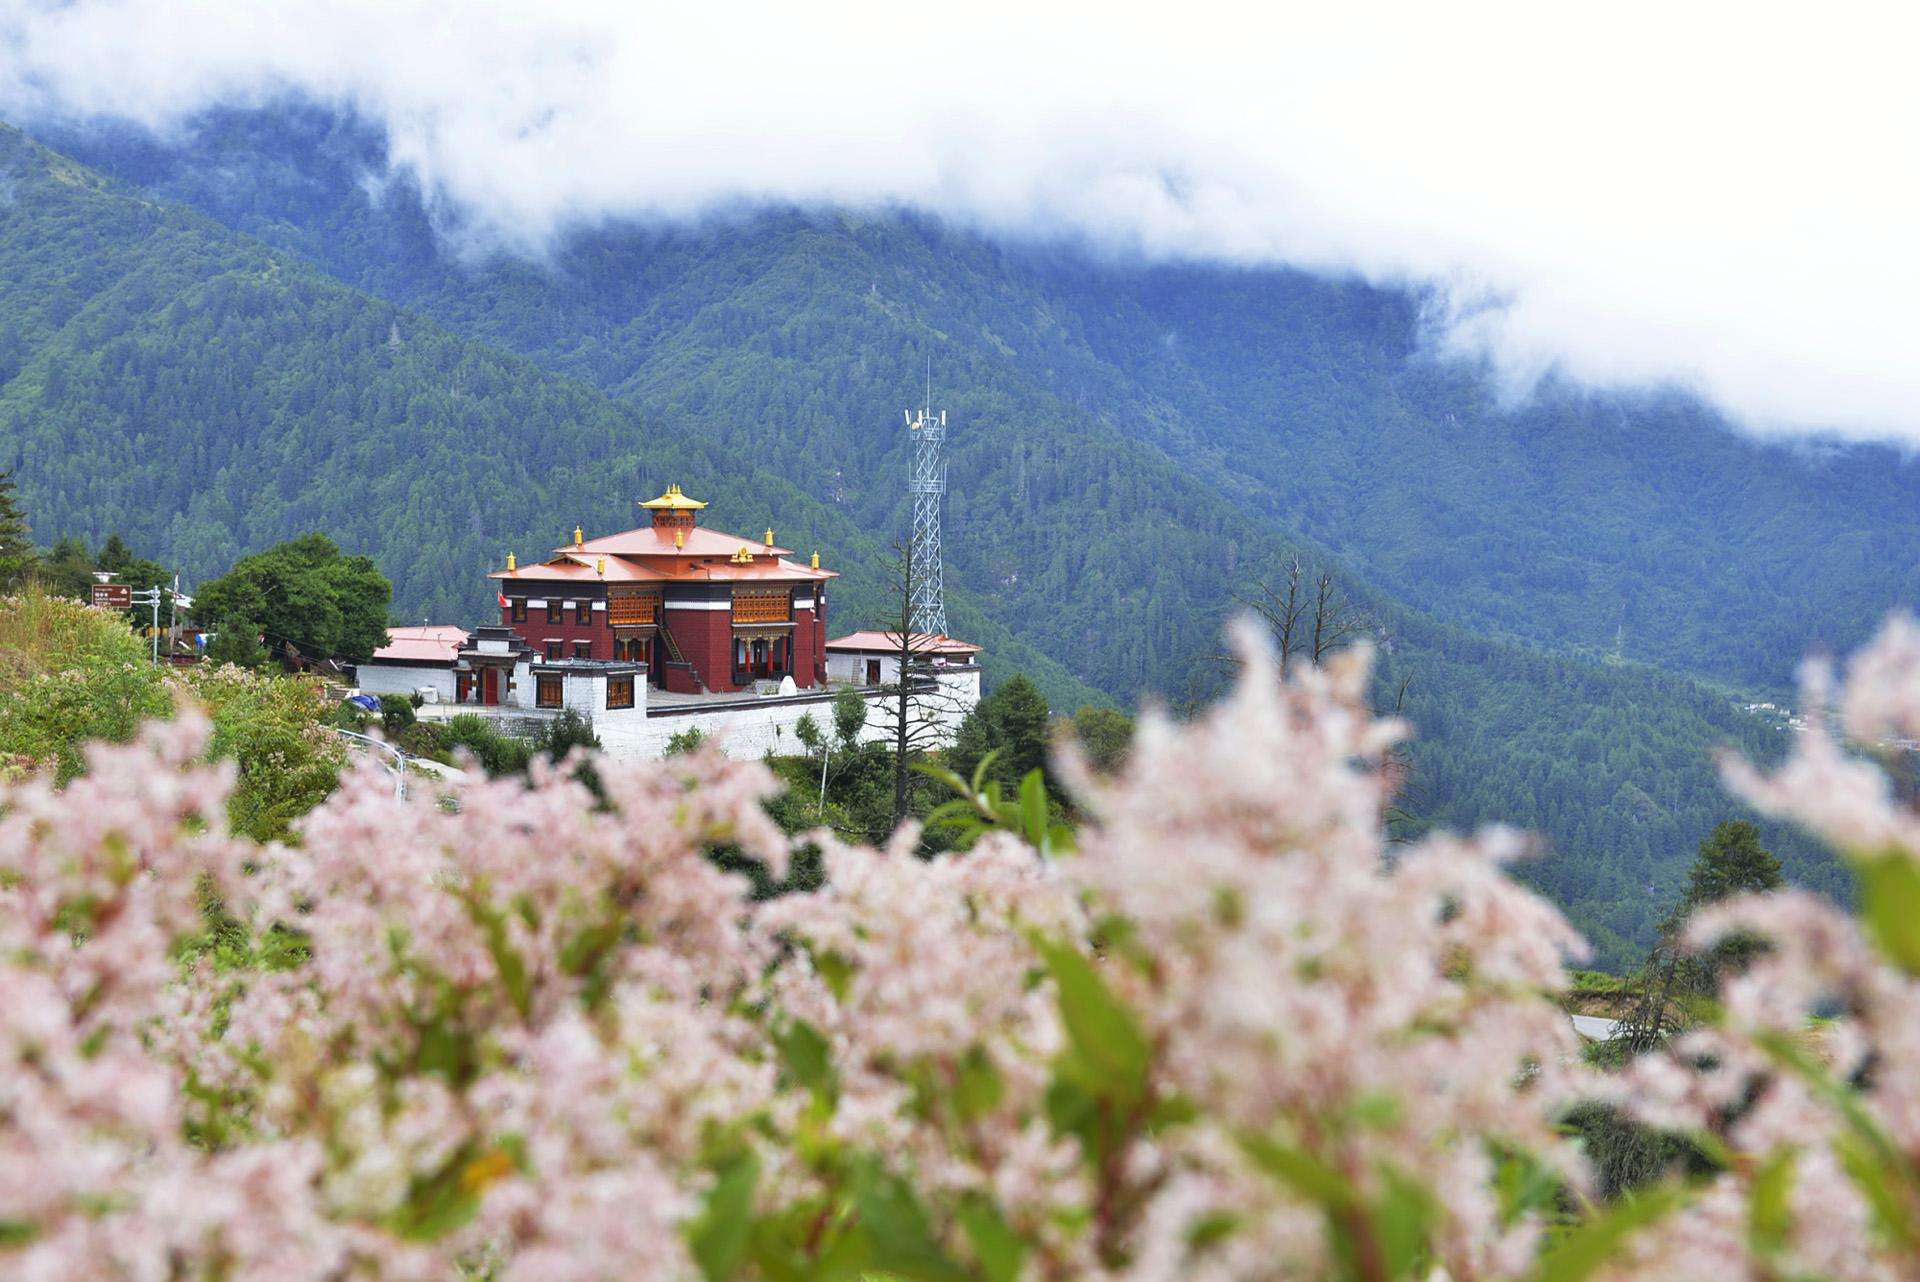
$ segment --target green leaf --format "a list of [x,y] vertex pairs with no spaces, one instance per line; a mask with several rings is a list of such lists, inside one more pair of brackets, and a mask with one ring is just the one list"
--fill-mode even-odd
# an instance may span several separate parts
[[968,1272],[946,1254],[935,1237],[920,1202],[909,1184],[871,1162],[862,1169],[856,1183],[855,1202],[862,1232],[873,1248],[873,1264],[882,1271],[923,1282],[970,1282]]
[[978,1193],[964,1199],[958,1210],[958,1219],[987,1282],[1016,1282],[1027,1252],[1027,1244],[1013,1231],[992,1201]]
[[837,1001],[845,1002],[853,972],[852,964],[841,954],[832,950],[823,950],[814,953],[812,958],[815,969]]
[[1019,801],[1021,813],[1021,832],[1036,850],[1046,851],[1048,836],[1048,800],[1041,769],[1035,768],[1024,777],[1019,788]]
[[1242,1148],[1259,1168],[1310,1201],[1329,1209],[1344,1210],[1357,1206],[1361,1200],[1358,1192],[1345,1176],[1306,1151],[1264,1136],[1243,1136],[1240,1141]]
[[1062,1018],[1068,1034],[1074,1064],[1085,1077],[1085,1085],[1098,1096],[1111,1098],[1123,1107],[1130,1107],[1144,1096],[1150,1057],[1150,1043],[1131,1011],[1114,994],[1086,957],[1072,947],[1038,938],[1035,943],[1056,984]]
[[792,1020],[775,1035],[775,1043],[783,1065],[798,1083],[824,1103],[832,1103],[837,1087],[829,1043],[811,1024],[803,1020]]
[[1902,851],[1892,850],[1855,862],[1860,881],[1862,912],[1870,933],[1884,954],[1908,975],[1920,975],[1920,864]]
[[387,1227],[399,1237],[412,1241],[431,1241],[468,1223],[477,1211],[479,1200],[478,1192],[464,1176],[474,1153],[465,1147],[434,1176],[414,1181],[405,1203],[387,1218]]
[[513,946],[509,937],[506,914],[484,902],[484,887],[475,887],[468,895],[466,902],[470,917],[484,932],[488,948],[502,982],[515,1009],[524,1019],[530,1012],[531,1002],[530,984],[524,960]]
[[1398,1171],[1388,1168],[1381,1171],[1383,1189],[1373,1212],[1377,1240],[1388,1276],[1395,1278],[1412,1276],[1425,1261],[1431,1227],[1439,1218],[1439,1208],[1431,1192],[1422,1184]]
[[743,1261],[753,1223],[753,1199],[759,1173],[758,1159],[749,1151],[741,1151],[719,1168],[715,1182],[707,1194],[700,1214],[687,1228],[690,1250],[708,1282],[718,1282],[733,1275]]
[[1543,1255],[1533,1275],[1533,1282],[1581,1282],[1609,1261],[1632,1235],[1662,1219],[1688,1201],[1692,1191],[1683,1185],[1663,1185],[1624,1199],[1561,1238]]
[[1795,1153],[1791,1150],[1783,1150],[1772,1157],[1753,1178],[1749,1202],[1749,1237],[1752,1251],[1763,1260],[1776,1255],[1785,1247],[1791,1227],[1790,1194],[1794,1175]]
[[956,1115],[962,1122],[971,1122],[985,1115],[999,1103],[1004,1093],[1003,1079],[987,1053],[977,1046],[968,1051],[960,1062],[952,1094],[952,1104]]

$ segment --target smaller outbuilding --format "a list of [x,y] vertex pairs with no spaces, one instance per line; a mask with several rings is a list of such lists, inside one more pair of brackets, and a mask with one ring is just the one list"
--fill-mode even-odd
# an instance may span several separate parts
[[[828,680],[864,686],[876,686],[897,681],[901,648],[900,633],[864,629],[826,643]],[[915,656],[924,656],[932,667],[959,671],[970,669],[977,672],[981,646],[940,634],[914,633],[908,637],[908,646]]]
[[457,699],[456,667],[459,652],[469,641],[469,632],[457,626],[438,625],[389,628],[387,643],[374,651],[371,658],[356,665],[356,680],[361,690],[371,695],[396,694],[411,696],[417,693],[430,701],[452,703]]

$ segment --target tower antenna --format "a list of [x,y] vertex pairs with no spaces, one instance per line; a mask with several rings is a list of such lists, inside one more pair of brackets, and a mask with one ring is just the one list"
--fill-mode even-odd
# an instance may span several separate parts
[[936,416],[931,410],[929,354],[926,405],[918,416],[906,415],[914,442],[909,465],[908,487],[914,508],[911,539],[912,581],[909,586],[911,631],[922,634],[944,635],[947,630],[943,580],[941,510],[946,487],[946,468],[944,460],[945,411]]

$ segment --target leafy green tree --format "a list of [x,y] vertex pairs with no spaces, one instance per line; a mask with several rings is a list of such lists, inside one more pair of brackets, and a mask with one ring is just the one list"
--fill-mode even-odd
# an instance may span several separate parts
[[258,668],[267,662],[271,655],[261,643],[259,625],[251,619],[227,619],[217,623],[212,630],[213,639],[206,646],[205,660],[212,665],[228,664],[247,669]]
[[214,725],[209,755],[234,760],[239,775],[236,791],[229,805],[228,823],[233,830],[259,841],[289,839],[293,822],[333,792],[345,757],[343,745],[325,726],[326,701],[319,683],[312,678],[251,673],[236,668],[203,666],[187,670],[179,679],[206,709]]
[[1122,767],[1131,744],[1134,728],[1133,719],[1114,709],[1087,705],[1078,709],[1070,720],[1070,729],[1092,767],[1102,774],[1113,774]]
[[16,586],[34,565],[35,558],[27,519],[18,499],[16,484],[11,470],[0,471],[0,590],[8,590]]
[[48,591],[61,596],[88,601],[98,561],[82,540],[68,535],[60,539],[39,560],[37,575]]
[[1012,790],[1034,769],[1046,770],[1051,712],[1036,686],[1023,674],[1017,674],[981,700],[962,722],[947,755],[948,764],[961,779],[970,779],[981,761],[990,753],[997,753],[985,778]]
[[842,745],[853,745],[867,722],[868,708],[866,699],[857,691],[850,689],[843,689],[835,695],[831,707],[835,734]]
[[1729,820],[1718,824],[1699,846],[1682,899],[1667,924],[1670,930],[1698,908],[1739,894],[1765,892],[1778,888],[1783,883],[1780,861],[1762,845],[1761,833],[1753,823],[1742,820]]
[[310,533],[241,560],[225,575],[203,586],[196,597],[196,613],[205,619],[244,618],[256,620],[275,649],[289,642],[308,657],[365,660],[385,639],[391,586],[368,557],[344,555],[324,534]]

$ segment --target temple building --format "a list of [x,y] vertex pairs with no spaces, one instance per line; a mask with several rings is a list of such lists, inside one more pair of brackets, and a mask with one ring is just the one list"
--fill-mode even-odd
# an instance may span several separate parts
[[[444,626],[396,627],[356,674],[363,692],[414,696],[424,720],[472,712],[489,716],[510,732],[530,735],[565,710],[586,718],[607,752],[617,757],[659,757],[675,735],[694,728],[718,738],[730,752],[793,752],[801,717],[831,718],[826,704],[841,690],[853,689],[875,704],[864,735],[880,737],[887,690],[899,689],[898,649],[880,632],[858,632],[829,643],[826,630],[827,586],[836,573],[822,568],[817,552],[801,562],[767,530],[758,541],[722,533],[699,523],[704,504],[673,487],[640,505],[648,522],[639,528],[590,540],[582,529],[538,563],[521,565],[513,555],[492,575],[499,619],[468,630]],[[914,635],[912,650],[927,657],[927,669],[912,679],[925,714],[953,728],[980,696],[979,647],[950,638]]]
[[670,485],[664,494],[639,504],[650,520],[641,528],[589,540],[578,527],[572,540],[540,563],[498,570],[500,621],[540,658],[642,663],[653,687],[679,694],[726,693],[753,688],[757,682],[790,683],[803,691],[826,681],[825,588],[836,572],[821,569],[817,552],[806,565],[790,559],[790,550],[776,546],[771,528],[757,541],[701,527],[698,516],[705,505]]

